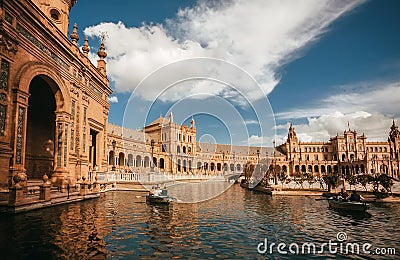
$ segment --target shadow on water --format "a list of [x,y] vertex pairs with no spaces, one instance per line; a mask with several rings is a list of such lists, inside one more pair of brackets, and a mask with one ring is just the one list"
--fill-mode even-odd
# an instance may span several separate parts
[[[271,196],[244,190],[236,185],[214,199],[195,204],[147,205],[143,196],[130,192],[110,192],[102,195],[99,199],[15,215],[0,215],[0,249],[2,259],[107,259],[157,259],[161,258],[208,259],[220,258],[225,259],[291,259],[294,255],[278,255],[275,249],[274,254],[258,254],[257,245],[265,239],[272,243],[302,243],[311,242],[319,244],[334,240],[338,232],[345,232],[351,241],[395,248],[400,250],[400,234],[397,229],[400,224],[400,208],[396,205],[373,204],[366,214],[352,214],[330,210],[326,201],[317,201],[313,198],[290,196]],[[302,259],[315,258],[335,258],[335,255],[326,252],[320,255],[295,256]],[[359,259],[369,259],[360,255]]]

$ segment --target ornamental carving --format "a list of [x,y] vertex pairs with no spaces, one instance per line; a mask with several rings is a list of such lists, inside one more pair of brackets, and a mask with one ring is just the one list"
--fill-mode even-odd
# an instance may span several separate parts
[[79,97],[79,90],[80,92],[79,86],[78,88],[75,84],[71,83],[70,90],[70,92],[78,97]]
[[82,100],[88,104],[89,104],[89,95],[88,97],[87,92],[84,92],[83,97],[82,95]]
[[18,49],[18,42],[14,40],[9,37],[4,32],[0,32],[0,44],[1,52],[5,54],[13,57],[16,53]]

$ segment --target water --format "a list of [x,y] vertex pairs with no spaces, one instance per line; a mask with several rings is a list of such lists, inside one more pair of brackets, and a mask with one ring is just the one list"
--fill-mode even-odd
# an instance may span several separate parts
[[[400,209],[398,204],[374,204],[367,215],[344,215],[327,209],[327,201],[318,201],[313,197],[291,197],[277,196],[273,197],[244,190],[236,184],[220,196],[212,200],[196,204],[176,204],[168,206],[152,206],[145,204],[143,194],[131,192],[111,192],[104,194],[98,199],[10,216],[0,216],[0,247],[2,259],[28,258],[33,259],[83,259],[87,258],[108,259],[191,258],[212,259],[217,258],[238,259],[293,258],[293,256],[279,255],[276,250],[274,255],[257,253],[257,245],[267,237],[268,242],[301,243],[306,242],[321,243],[336,239],[337,232],[346,232],[349,242],[370,243],[377,247],[393,247],[400,253],[400,233],[398,229],[400,222]],[[325,252],[319,255],[305,255],[296,257],[307,259],[311,257],[333,258],[336,256]],[[350,258],[368,259],[367,255],[346,255]],[[395,258],[399,256],[384,256]]]

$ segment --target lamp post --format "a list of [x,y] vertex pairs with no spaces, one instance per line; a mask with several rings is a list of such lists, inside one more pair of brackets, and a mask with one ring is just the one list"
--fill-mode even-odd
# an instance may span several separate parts
[[115,152],[116,142],[114,139],[112,142],[113,153],[112,164],[112,171],[115,171],[116,170],[115,163]]
[[151,139],[151,163],[150,172],[152,172],[153,174],[154,170],[154,147],[155,143],[154,139]]
[[233,154],[233,163],[234,165],[233,170],[234,175],[235,173],[236,168],[235,157],[235,151]]
[[223,169],[223,175],[225,175],[225,166],[224,162],[225,156],[225,152],[223,152],[222,156],[223,154],[223,161],[222,165]]

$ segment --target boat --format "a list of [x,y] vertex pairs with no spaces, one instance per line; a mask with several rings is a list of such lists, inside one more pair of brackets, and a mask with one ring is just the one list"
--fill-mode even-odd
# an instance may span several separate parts
[[167,190],[165,189],[157,189],[153,192],[148,192],[150,193],[146,195],[146,202],[149,204],[168,204],[174,201],[176,201],[177,200],[173,198],[169,196],[168,197]]
[[370,206],[370,205],[364,202],[341,201],[340,201],[334,198],[329,198],[328,201],[329,205],[329,209],[330,208],[343,211],[361,212],[365,212]]

